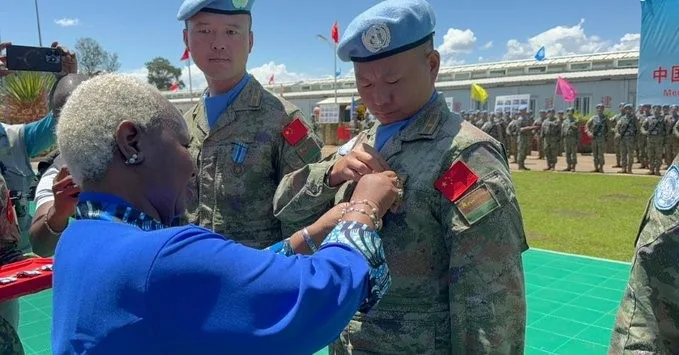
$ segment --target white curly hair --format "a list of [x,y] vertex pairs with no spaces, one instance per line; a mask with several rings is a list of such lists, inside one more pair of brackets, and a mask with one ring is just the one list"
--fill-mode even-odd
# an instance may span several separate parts
[[131,77],[117,74],[104,74],[90,79],[80,85],[71,95],[62,110],[56,131],[59,150],[76,184],[93,183],[101,181],[112,162],[116,151],[115,132],[119,124],[125,120],[135,123],[143,130],[154,127],[161,121],[161,117],[168,117],[168,110],[174,110],[176,115],[180,115],[174,108],[154,87]]

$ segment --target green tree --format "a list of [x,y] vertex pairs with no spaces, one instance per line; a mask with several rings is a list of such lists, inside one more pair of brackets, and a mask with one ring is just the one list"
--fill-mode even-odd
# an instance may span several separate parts
[[77,56],[79,71],[83,74],[88,75],[93,75],[99,71],[110,72],[116,72],[120,67],[117,54],[106,51],[97,41],[89,37],[77,39],[75,46],[75,49]]
[[168,59],[161,57],[157,57],[146,63],[145,63],[148,73],[147,77],[148,83],[153,85],[160,90],[167,90],[173,82],[177,82],[181,88],[185,87],[184,83],[179,79],[182,71],[181,69],[173,66]]

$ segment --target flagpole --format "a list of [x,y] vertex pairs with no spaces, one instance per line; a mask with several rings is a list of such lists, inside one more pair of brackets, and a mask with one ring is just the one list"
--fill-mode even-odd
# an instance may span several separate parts
[[333,83],[334,89],[334,95],[335,105],[337,105],[337,99],[338,101],[337,94],[337,45],[335,42],[333,51],[334,59],[334,85]]

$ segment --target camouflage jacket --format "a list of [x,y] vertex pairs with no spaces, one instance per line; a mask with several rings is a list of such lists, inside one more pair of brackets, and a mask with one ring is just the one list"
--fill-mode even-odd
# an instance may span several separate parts
[[[303,119],[302,113],[297,107],[265,90],[256,79],[252,78],[233,103],[222,113],[214,127],[210,130],[206,117],[203,99],[185,115],[191,136],[190,152],[197,162],[196,194],[187,211],[188,222],[202,226],[251,247],[263,248],[278,242],[300,228],[300,225],[283,224],[274,217],[272,206],[273,197],[280,180],[288,173],[320,160],[322,143]],[[319,216],[318,212],[305,209],[298,214],[307,213],[308,220],[314,220]]]
[[[387,142],[380,153],[404,182],[404,202],[398,211],[385,214],[381,235],[392,276],[392,287],[380,303],[369,315],[357,313],[345,330],[339,342],[332,346],[331,353],[343,353],[351,347],[354,353],[463,354],[523,354],[526,310],[521,252],[527,249],[521,213],[516,198],[504,150],[498,142],[449,111],[442,96],[417,116],[411,124]],[[331,156],[322,163],[311,165],[286,177],[276,193],[276,205],[284,206],[316,208],[334,197],[338,201],[347,199],[354,184],[346,183],[336,192],[323,184],[324,174],[338,156]],[[459,172],[473,179],[466,188],[456,190],[456,199],[451,198],[449,178]],[[374,144],[377,125],[363,134],[368,145]],[[280,207],[278,215],[293,214]]]
[[679,160],[676,156],[674,162],[657,187],[655,192],[648,204],[636,238],[636,251],[628,283],[616,319],[610,346],[610,354],[675,354],[679,348],[679,263],[677,257],[679,253],[679,211],[676,206],[679,201],[679,171],[677,167]]

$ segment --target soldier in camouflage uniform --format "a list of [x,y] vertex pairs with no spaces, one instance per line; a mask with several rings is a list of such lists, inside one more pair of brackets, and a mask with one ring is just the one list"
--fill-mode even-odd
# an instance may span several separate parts
[[525,166],[525,161],[527,157],[531,152],[531,148],[532,138],[534,134],[535,128],[532,121],[527,113],[527,105],[522,105],[520,109],[517,123],[519,132],[517,146],[518,155],[517,162],[519,170],[531,170]]
[[679,254],[679,211],[676,206],[679,201],[679,168],[679,157],[675,157],[673,164],[657,186],[654,195],[649,202],[635,242],[636,251],[626,289],[617,314],[609,349],[609,354],[676,354],[679,349],[679,277],[679,267],[676,259]]
[[[564,111],[561,110],[557,112],[557,116],[558,126],[561,128],[563,125],[564,119],[565,121]],[[563,144],[560,144],[557,148],[557,156],[562,156],[565,148]]]
[[[405,189],[401,206],[385,216],[381,232],[392,277],[391,289],[369,315],[357,314],[331,349],[331,354],[524,354],[525,298],[521,254],[527,248],[521,215],[502,146],[495,140],[449,111],[443,97],[437,95],[434,86],[441,58],[433,45],[434,11],[424,0],[388,0],[379,3],[359,16],[348,26],[338,47],[339,59],[353,61],[360,95],[364,103],[375,112],[380,123],[340,149],[339,153],[373,146],[401,178]],[[311,165],[287,176],[277,192],[277,204],[305,206],[323,204],[317,200],[344,200],[354,183],[345,184],[337,191],[322,192],[314,197],[307,193],[289,193],[285,191],[291,184],[312,187],[324,185],[324,172],[331,170],[336,155],[324,162]],[[416,87],[384,84],[387,73],[420,84]],[[374,31],[387,35],[361,40]],[[377,106],[375,100],[381,97],[391,98]],[[454,188],[451,182],[469,181]],[[399,114],[390,114],[395,108]]]
[[662,164],[662,157],[666,134],[665,129],[666,129],[664,116],[662,115],[661,106],[659,105],[653,105],[654,115],[646,118],[642,125],[641,132],[647,136],[647,147],[649,162],[649,175],[660,175],[660,168]]
[[513,158],[512,163],[517,163],[518,155],[517,143],[518,139],[519,131],[519,121],[517,117],[509,120],[509,122],[507,125],[506,132],[509,142],[508,149],[509,147],[510,154]]
[[547,119],[542,122],[540,136],[542,138],[547,164],[545,171],[554,171],[557,163],[557,157],[561,141],[561,127],[559,121],[553,115],[549,115]]
[[[250,247],[263,248],[281,240],[315,220],[323,211],[308,211],[311,215],[296,215],[296,222],[283,222],[275,218],[272,205],[273,196],[280,181],[286,174],[321,159],[321,142],[304,120],[302,112],[292,104],[266,91],[258,81],[245,71],[248,54],[253,44],[250,9],[255,2],[217,2],[185,0],[178,13],[178,20],[185,21],[184,39],[197,65],[206,76],[208,88],[198,104],[184,115],[192,138],[189,150],[197,162],[196,194],[188,209],[188,221],[227,236]],[[229,58],[229,62],[213,60],[221,57]],[[203,33],[213,33],[216,38],[207,38]]]
[[621,163],[622,168],[618,173],[632,173],[632,168],[634,160],[634,152],[637,133],[637,120],[634,114],[632,105],[626,104],[624,107],[624,115],[619,117],[615,129],[615,133],[621,143],[620,144]]
[[[4,177],[0,174],[0,266],[23,260],[26,258],[19,249],[20,234],[17,223],[14,207],[10,198],[10,194]],[[6,355],[25,354],[17,332],[18,328],[19,314],[19,301],[15,299],[0,304],[0,354]]]
[[666,123],[666,130],[667,136],[666,135],[665,157],[668,170],[673,158],[679,151],[679,138],[674,133],[674,128],[679,120],[679,105],[672,105],[670,109],[670,113],[665,117]]
[[605,163],[604,157],[606,138],[609,130],[608,123],[609,123],[604,114],[604,104],[599,104],[596,106],[597,114],[591,117],[586,124],[586,131],[589,136],[592,137],[592,152],[595,170],[592,172],[598,172],[603,173],[604,171],[603,167]]
[[625,116],[625,103],[619,103],[619,113],[615,115],[610,118],[609,126],[611,130],[608,138],[611,139],[612,137],[613,144],[613,148],[615,153],[616,161],[614,168],[618,168],[621,167],[621,137],[617,134],[616,129],[618,121],[621,117]]
[[541,136],[541,127],[542,123],[546,120],[546,110],[540,110],[539,112],[539,116],[534,122],[534,126],[536,127],[537,145],[538,155],[538,159],[544,159],[545,154],[543,144],[543,140]]
[[651,116],[651,105],[645,103],[640,109],[637,118],[638,130],[639,134],[637,136],[637,149],[638,161],[641,165],[641,168],[647,168],[649,160],[647,150],[647,135],[642,132],[641,127],[642,123],[646,120],[646,118]]
[[496,118],[493,114],[485,124],[482,128],[484,132],[494,138],[499,142],[504,142],[504,134],[500,120],[500,118]]
[[580,135],[579,124],[574,115],[574,108],[567,108],[567,116],[562,125],[561,133],[562,135],[563,145],[565,149],[565,154],[567,163],[567,167],[562,171],[568,171],[575,172],[577,163],[577,152]]

